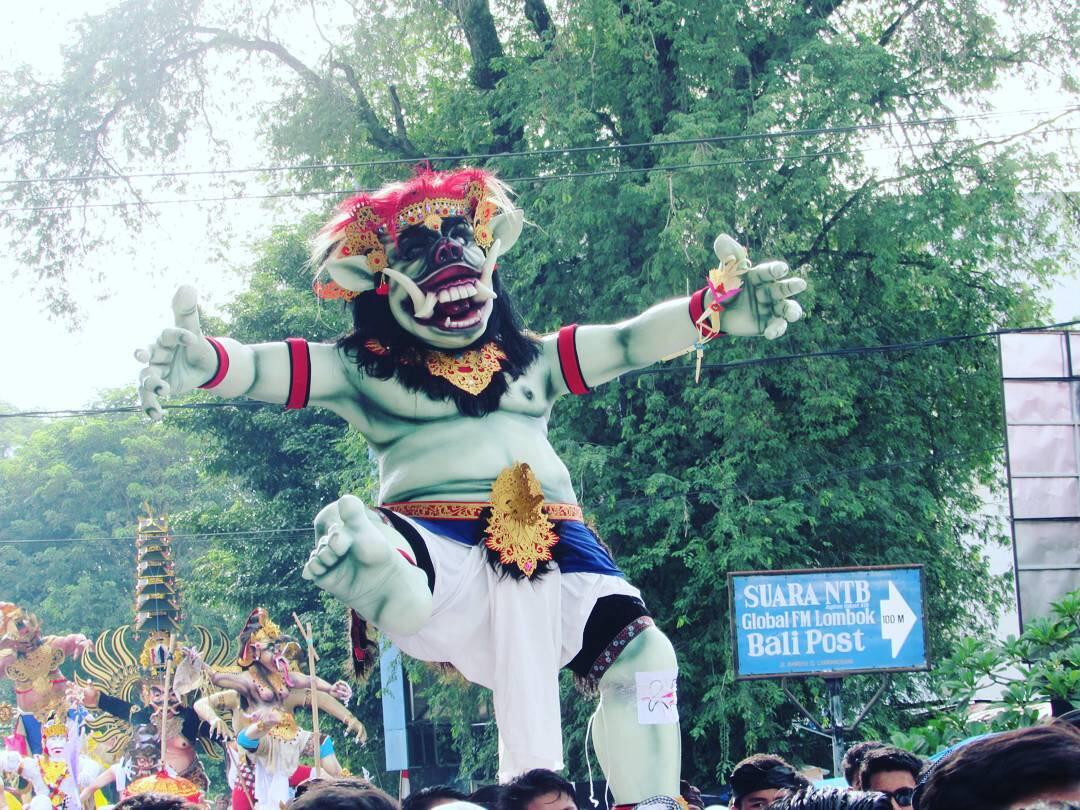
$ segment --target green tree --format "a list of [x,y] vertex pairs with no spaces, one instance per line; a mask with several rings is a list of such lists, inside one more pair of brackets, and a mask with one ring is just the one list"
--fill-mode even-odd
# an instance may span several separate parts
[[[936,691],[947,701],[917,726],[893,733],[893,743],[924,755],[932,754],[969,737],[1036,724],[1044,714],[1048,703],[1054,717],[1080,706],[1080,589],[1070,593],[1052,605],[1051,615],[1028,622],[1020,636],[1010,636],[1004,641],[986,637],[961,639],[949,656],[941,661],[935,674]],[[974,717],[971,710],[977,695],[989,689],[996,691],[999,697]]]
[[[201,474],[197,461],[199,442],[167,425],[152,428],[136,413],[38,423],[0,464],[0,594],[39,615],[46,633],[82,632],[91,635],[133,620],[135,569],[134,539],[138,516],[147,502],[159,513],[175,515],[174,530],[184,533],[183,511],[194,501],[208,506],[243,497],[237,486],[221,476],[211,477]],[[177,557],[182,567],[199,553],[197,537],[177,542]],[[130,391],[104,395],[99,406],[122,407],[133,404]],[[189,603],[188,610],[194,620],[206,618],[214,625],[221,620]]]
[[[21,175],[105,173],[120,177],[123,162],[166,159],[199,133],[204,100],[221,90],[210,69],[225,55],[247,54],[272,73],[282,92],[260,129],[273,159],[303,165],[480,153],[515,184],[532,223],[502,269],[531,328],[541,332],[568,322],[611,322],[701,283],[714,233],[731,231],[758,256],[778,254],[808,270],[807,319],[778,344],[722,340],[711,347],[700,385],[686,364],[651,369],[559,406],[551,436],[570,468],[586,510],[671,635],[682,659],[681,701],[688,777],[713,784],[747,751],[773,749],[803,760],[826,759],[792,732],[793,711],[776,685],[733,683],[723,576],[729,570],[918,562],[926,565],[933,656],[941,656],[982,625],[1004,592],[987,574],[981,544],[999,540],[992,522],[979,517],[978,485],[994,483],[1001,454],[998,365],[992,340],[957,341],[928,348],[783,360],[779,355],[908,342],[1031,323],[1046,313],[1036,293],[1076,243],[1075,223],[1050,227],[1058,194],[1037,208],[1028,192],[1053,192],[1069,171],[1068,156],[1040,156],[1029,137],[966,136],[949,116],[961,101],[986,107],[987,94],[1005,77],[1028,67],[1067,77],[1079,41],[1076,4],[1014,0],[998,18],[979,2],[772,0],[759,3],[583,0],[551,10],[543,1],[420,0],[364,6],[315,61],[302,62],[285,44],[283,17],[251,5],[230,13],[190,0],[122,3],[85,23],[67,51],[64,75],[48,86],[19,71],[6,86],[9,151]],[[325,415],[244,408],[195,414],[184,427],[208,436],[211,470],[243,475],[258,497],[248,506],[201,511],[201,526],[292,528],[345,489],[363,490],[371,481],[362,443]],[[272,235],[254,270],[251,290],[230,309],[228,330],[243,340],[303,334],[324,339],[342,327],[311,302],[301,267],[308,224]],[[314,612],[322,604],[294,578],[311,540],[276,534],[217,546],[199,562],[202,582],[237,612],[265,600]],[[64,267],[51,261],[78,220],[67,211],[3,211],[33,250],[26,260],[56,292]],[[399,166],[341,166],[293,172],[291,189],[318,192],[345,181],[362,187],[402,173]],[[33,207],[45,199],[79,207],[104,188],[90,181],[56,189],[28,183],[11,190],[12,208]],[[583,775],[586,702],[566,702],[570,770]],[[876,721],[898,717],[893,706],[919,689],[900,677]],[[883,129],[889,161],[870,163],[871,132]],[[468,695],[454,705],[463,729]],[[813,700],[821,686],[808,681],[802,697]]]

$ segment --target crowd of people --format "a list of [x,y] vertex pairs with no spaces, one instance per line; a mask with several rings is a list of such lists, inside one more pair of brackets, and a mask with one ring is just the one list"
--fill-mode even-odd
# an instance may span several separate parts
[[[895,746],[872,740],[851,745],[843,760],[844,787],[817,787],[781,756],[757,753],[739,762],[729,776],[731,810],[1080,810],[1080,709],[1047,724],[979,737],[963,742],[927,761]],[[423,788],[400,801],[358,778],[314,779],[300,785],[285,810],[462,810],[579,810],[592,810],[586,802],[579,803],[574,784],[553,771],[536,768],[503,785],[488,785],[468,794],[448,785]],[[176,797],[141,795],[120,802],[116,810],[194,810]],[[707,806],[698,790],[684,783],[679,803],[683,810],[719,810],[719,805]]]

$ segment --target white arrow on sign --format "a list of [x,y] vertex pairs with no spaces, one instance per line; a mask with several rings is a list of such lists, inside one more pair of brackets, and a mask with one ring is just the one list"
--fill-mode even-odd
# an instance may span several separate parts
[[888,598],[881,601],[880,606],[882,638],[891,641],[891,654],[894,659],[903,646],[916,621],[916,616],[906,601],[897,589],[892,581],[888,582],[889,591]]

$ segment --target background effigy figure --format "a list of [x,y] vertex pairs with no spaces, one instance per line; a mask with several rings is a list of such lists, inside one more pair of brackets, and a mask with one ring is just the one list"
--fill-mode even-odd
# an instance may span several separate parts
[[[311,344],[297,339],[254,345],[202,336],[194,290],[181,287],[173,301],[175,324],[143,352],[140,394],[148,415],[161,417],[160,397],[201,386],[225,397],[244,396],[297,408],[313,405],[332,409],[365,436],[380,466],[380,509],[370,509],[348,494],[316,516],[317,544],[303,575],[344,602],[415,658],[453,664],[467,679],[492,689],[498,729],[501,781],[535,767],[563,768],[557,671],[564,665],[599,688],[601,698],[594,727],[596,752],[618,803],[673,805],[679,788],[680,751],[674,650],[594,533],[586,526],[567,470],[547,439],[547,423],[556,400],[567,394],[579,395],[624,373],[685,352],[720,334],[779,336],[802,312],[791,296],[806,288],[781,261],[750,267],[745,251],[725,236],[713,245],[721,264],[695,295],[659,304],[632,319],[611,325],[569,326],[541,338],[521,330],[495,264],[519,237],[523,221],[503,184],[482,169],[422,173],[409,181],[349,199],[317,238],[313,256],[320,296],[351,301],[355,329],[335,344]],[[352,640],[357,653],[367,656],[362,632]]]
[[[295,709],[311,705],[313,686],[319,708],[344,724],[347,730],[362,739],[366,736],[363,724],[342,704],[351,698],[351,688],[343,680],[333,684],[299,671],[297,660],[301,649],[294,639],[281,631],[263,608],[256,608],[249,616],[239,637],[240,653],[237,659],[241,672],[219,672],[208,666],[202,667],[205,676],[213,686],[223,690],[197,700],[194,707],[203,720],[221,733],[235,739],[235,747],[229,751],[236,769],[232,779],[232,807],[236,810],[274,810],[291,796],[289,790],[310,776],[311,768],[301,765],[301,758],[313,758],[318,743],[324,771],[332,777],[343,774],[335,756],[332,739],[325,735],[318,742],[310,731],[299,728],[294,716]],[[218,712],[224,709],[231,713],[231,723],[226,723]]]
[[11,744],[22,753],[42,754],[41,725],[55,714],[63,714],[67,709],[66,694],[68,682],[59,668],[67,657],[77,658],[93,646],[83,634],[42,637],[40,623],[35,615],[11,603],[0,602],[0,676],[13,681],[19,715],[19,720],[15,727]]
[[[148,724],[133,726],[128,745],[121,760],[109,766],[81,790],[80,798],[84,805],[91,801],[94,793],[110,784],[114,785],[118,795],[122,798],[128,784],[138,779],[157,774],[160,764],[161,746],[157,727]],[[176,776],[175,771],[166,764],[165,768],[170,775]]]
[[101,773],[101,766],[89,757],[78,754],[81,743],[73,723],[66,723],[62,720],[51,720],[42,727],[41,735],[43,749],[41,753],[28,756],[24,756],[15,751],[0,752],[0,769],[14,774],[30,783],[34,796],[28,806],[32,810],[80,810],[80,788],[88,785]]
[[[95,709],[110,715],[125,726],[151,726],[160,736],[163,722],[166,736],[165,764],[174,775],[187,780],[205,793],[209,785],[209,779],[198,753],[212,751],[214,746],[224,744],[226,738],[202,721],[192,706],[186,705],[177,679],[169,684],[167,700],[165,678],[170,645],[168,632],[154,632],[147,637],[136,660],[128,648],[129,640],[126,626],[101,634],[97,646],[109,650],[112,655],[83,661],[87,673],[101,681],[85,681],[71,687],[71,696],[88,709]],[[107,745],[115,738],[116,733],[107,727],[100,730]],[[173,665],[182,663],[184,657],[180,650],[172,650]],[[123,666],[124,662],[137,663],[137,667]],[[132,680],[132,671],[138,674],[138,680]],[[111,694],[110,687],[121,694]],[[91,720],[92,727],[101,725]],[[142,702],[135,702],[135,693]]]

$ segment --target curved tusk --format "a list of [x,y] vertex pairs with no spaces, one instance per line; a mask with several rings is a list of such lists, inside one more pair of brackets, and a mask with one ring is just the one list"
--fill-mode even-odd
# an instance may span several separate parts
[[414,309],[414,317],[425,318],[432,316],[436,301],[435,296],[430,294],[426,295],[414,281],[400,271],[388,267],[382,270],[383,274],[392,279],[403,287],[412,301]]
[[481,271],[481,275],[479,281],[479,286],[491,290],[493,289],[493,275],[496,263],[501,251],[501,239],[496,239],[488,251],[486,259]]
[[481,303],[494,299],[498,297],[494,290],[487,286],[483,283],[478,281],[476,284],[477,291],[472,297],[474,301]]

